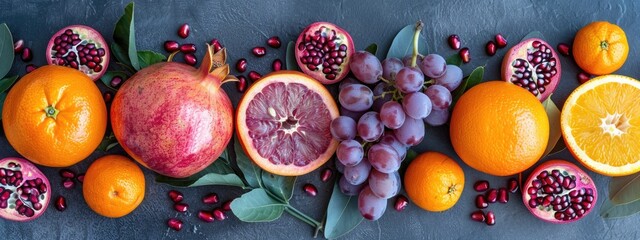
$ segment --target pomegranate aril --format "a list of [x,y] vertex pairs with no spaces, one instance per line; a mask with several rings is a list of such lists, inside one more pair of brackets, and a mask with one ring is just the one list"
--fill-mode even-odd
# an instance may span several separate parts
[[182,203],[175,203],[173,207],[175,211],[180,212],[186,212],[188,209],[188,204]]
[[27,47],[25,47],[22,51],[21,57],[22,61],[27,62],[31,61],[33,57],[32,54],[31,49]]
[[249,79],[250,79],[255,82],[256,81],[260,79],[262,77],[258,72],[254,71],[250,71],[248,75]]
[[325,168],[321,173],[321,180],[322,182],[326,182],[330,179],[333,174],[332,170],[328,168]]
[[495,34],[495,41],[498,48],[503,48],[507,46],[507,41],[501,34],[497,34],[496,36]]
[[303,186],[303,190],[310,196],[316,196],[317,194],[317,190],[315,186],[309,183],[308,183]]
[[498,198],[498,202],[503,203],[507,203],[509,201],[509,197],[508,192],[506,188],[501,188],[499,189]]
[[185,54],[192,53],[196,52],[196,48],[195,44],[190,44],[184,44],[180,46],[180,51]]
[[247,69],[247,60],[244,58],[240,58],[236,63],[236,70],[240,73],[242,73],[246,71]]
[[168,52],[172,53],[178,51],[180,48],[179,44],[175,41],[165,41],[164,44],[164,49]]
[[33,64],[29,64],[27,65],[26,65],[25,69],[26,73],[29,73],[38,68]]
[[14,52],[15,54],[19,54],[23,51],[24,47],[24,41],[21,39],[17,40],[14,44]]
[[223,47],[221,43],[220,43],[218,39],[212,39],[210,43],[210,45],[214,47],[214,52],[216,52],[220,51]]
[[59,171],[60,176],[64,178],[73,178],[75,177],[75,173],[68,169],[63,169]]
[[213,222],[214,220],[214,218],[212,212],[208,211],[206,211],[202,210],[198,212],[198,218],[203,221],[206,222]]
[[406,207],[408,204],[408,200],[405,196],[401,195],[398,195],[396,198],[394,205],[394,209],[399,212],[403,211]]
[[447,40],[447,41],[449,45],[452,49],[457,50],[460,48],[461,44],[461,42],[459,36],[454,34],[455,35],[450,35]]
[[528,201],[529,207],[534,208],[535,208],[539,205],[535,198],[532,198]]
[[197,61],[197,59],[195,55],[191,53],[184,55],[184,59],[185,63],[192,66],[196,65]]
[[177,33],[178,35],[179,36],[184,39],[188,37],[190,32],[190,28],[188,24],[185,23],[180,26]]
[[175,231],[179,231],[181,230],[183,226],[183,222],[180,220],[174,218],[170,218],[167,223],[168,227],[175,230]]
[[238,80],[237,84],[237,88],[239,92],[244,92],[246,89],[247,85],[247,81],[245,77],[243,76],[237,76]]
[[[81,183],[83,183],[85,175],[86,174],[82,173],[76,176],[76,180]],[[111,92],[106,92],[105,95],[105,101],[106,99],[107,93],[110,96],[111,96]],[[111,98],[111,97],[109,97],[109,101]]]
[[585,72],[581,72],[579,73],[578,73],[577,77],[580,83],[582,84],[590,80],[591,79],[591,75]]
[[[55,204],[55,208],[59,211],[65,211],[67,207],[66,200],[63,196],[58,196],[56,199]],[[19,200],[18,202],[20,202]]]
[[229,200],[225,202],[224,202],[221,207],[222,210],[225,211],[231,211],[231,204],[233,200]]
[[481,180],[474,183],[474,190],[478,192],[483,192],[487,190],[490,186],[488,181],[484,180]]
[[75,184],[72,179],[68,178],[66,179],[64,179],[62,184],[65,189],[72,189],[75,185]]
[[494,203],[496,202],[498,197],[498,193],[497,189],[490,189],[486,194],[486,199],[488,203]]
[[221,221],[227,218],[227,217],[223,210],[219,208],[217,208],[213,210],[213,215],[216,220]]
[[510,178],[512,179],[509,179],[507,185],[509,192],[514,193],[516,193],[519,187],[518,185],[518,181],[514,178]]
[[479,210],[472,212],[471,215],[470,214],[472,220],[480,222],[485,222],[486,218],[484,212],[482,210]]
[[115,88],[119,87],[123,80],[122,77],[118,76],[115,76],[111,79],[110,84],[111,86]]
[[110,103],[113,97],[113,93],[109,92],[105,92],[103,95],[103,96],[105,103]]
[[478,195],[477,195],[475,200],[475,204],[477,208],[483,209],[488,207],[488,203],[484,195],[480,194]]
[[459,54],[459,55],[461,58],[463,63],[469,63],[471,58],[470,57],[470,53],[469,49],[465,47],[465,48],[460,49]]
[[489,41],[485,46],[485,50],[487,54],[487,55],[492,56],[496,54],[496,45],[493,41]]
[[495,225],[496,222],[495,215],[492,211],[488,211],[486,215],[486,224],[492,226],[490,225]]
[[272,70],[275,71],[280,71],[282,68],[282,61],[279,59],[275,59],[272,63]]
[[181,192],[174,190],[170,190],[168,193],[169,198],[175,203],[181,202],[183,200],[183,196]]
[[266,48],[262,47],[254,47],[252,50],[253,55],[255,55],[257,57],[261,57],[265,55],[266,55]]
[[559,53],[565,56],[570,56],[570,48],[568,44],[564,43],[560,43],[557,45],[557,49]]
[[273,36],[267,40],[267,45],[273,48],[279,48],[281,46],[281,42],[279,37],[277,36]]
[[208,204],[214,204],[218,203],[218,195],[215,193],[210,193],[202,198],[203,203]]

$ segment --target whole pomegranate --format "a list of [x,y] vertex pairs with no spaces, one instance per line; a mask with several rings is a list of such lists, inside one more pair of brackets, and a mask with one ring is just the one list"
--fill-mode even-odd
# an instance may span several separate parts
[[5,158],[0,160],[0,217],[10,220],[17,221],[29,221],[37,218],[45,212],[51,197],[50,184],[46,176],[35,166],[26,159],[18,158]]
[[163,62],[152,65],[139,71],[123,84],[113,99],[111,110],[111,122],[116,139],[130,156],[144,166],[160,174],[177,178],[189,177],[205,168],[218,158],[230,140],[233,129],[233,109],[230,100],[221,87],[221,84],[236,77],[229,75],[229,67],[226,63],[226,49],[214,53],[213,47],[209,46],[201,67],[197,69],[185,64],[173,62]]

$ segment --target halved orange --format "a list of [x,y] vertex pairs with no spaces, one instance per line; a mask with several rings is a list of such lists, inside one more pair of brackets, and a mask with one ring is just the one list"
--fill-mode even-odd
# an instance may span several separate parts
[[256,82],[248,89],[238,105],[237,110],[236,128],[239,141],[247,154],[255,163],[263,169],[274,174],[285,176],[298,176],[313,171],[328,161],[337,149],[338,143],[332,136],[330,132],[330,122],[339,116],[337,105],[328,90],[321,84],[309,76],[296,71],[279,71],[268,75]]
[[593,171],[608,176],[622,176],[632,174],[640,171],[640,105],[638,101],[640,97],[640,82],[632,78],[619,75],[604,75],[593,79],[581,85],[570,94],[565,103],[561,115],[561,127],[565,142],[571,153],[584,165]]

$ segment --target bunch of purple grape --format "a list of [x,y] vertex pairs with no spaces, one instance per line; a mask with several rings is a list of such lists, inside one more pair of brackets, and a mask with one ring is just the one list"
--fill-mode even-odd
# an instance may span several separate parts
[[[416,56],[414,61],[409,55],[403,61],[397,58],[389,58],[381,62],[375,55],[365,51],[358,51],[352,55],[350,67],[352,73],[358,79],[348,78],[342,81],[339,87],[339,101],[341,105],[341,116],[331,122],[331,132],[334,138],[340,141],[337,151],[337,168],[343,175],[338,182],[341,192],[350,196],[358,195],[358,206],[361,213],[367,220],[378,220],[386,210],[388,199],[398,194],[401,189],[401,180],[398,171],[409,147],[417,145],[425,138],[425,123],[435,126],[444,125],[449,119],[449,107],[452,101],[451,92],[459,86],[463,77],[462,70],[456,65],[447,65],[442,55],[430,54],[423,58]],[[369,86],[376,84],[372,91]]]

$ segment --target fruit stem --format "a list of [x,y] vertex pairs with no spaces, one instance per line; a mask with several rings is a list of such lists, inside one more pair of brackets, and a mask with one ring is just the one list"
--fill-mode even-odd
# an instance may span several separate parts
[[413,38],[413,52],[411,62],[411,67],[416,67],[417,61],[417,57],[419,53],[418,50],[418,42],[420,34],[421,31],[424,25],[422,21],[419,20],[416,24],[416,26]]
[[55,120],[59,112],[56,108],[50,105],[51,106],[47,106],[44,110],[47,118],[48,117],[53,118]]
[[391,81],[388,80],[381,76],[378,78],[378,79],[390,85],[392,85]]
[[322,230],[322,224],[314,219],[303,213],[298,210],[292,206],[287,204],[285,208],[285,211],[291,215],[308,224],[315,228],[316,232]]
[[167,58],[167,62],[172,62],[175,55],[181,51],[174,51],[176,52],[172,52]]

